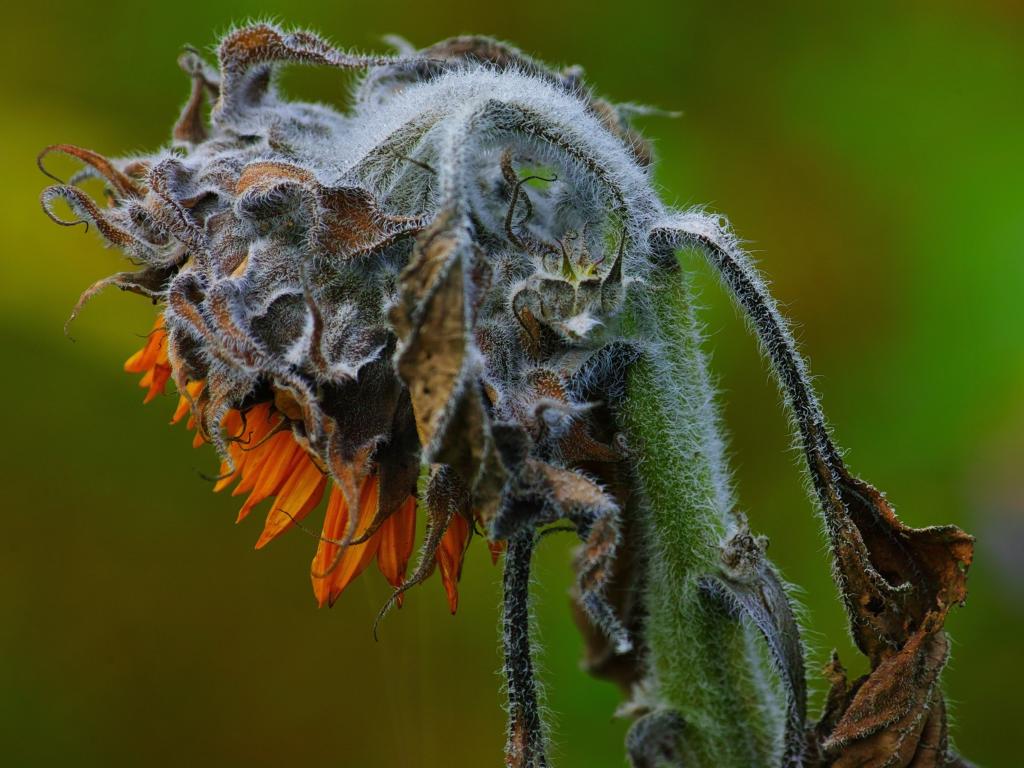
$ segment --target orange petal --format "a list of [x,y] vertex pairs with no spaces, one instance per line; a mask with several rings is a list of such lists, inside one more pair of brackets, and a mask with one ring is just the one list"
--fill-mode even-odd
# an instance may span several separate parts
[[290,433],[283,432],[270,439],[265,447],[270,452],[266,460],[260,468],[258,477],[252,491],[239,513],[238,522],[244,519],[255,505],[277,492],[288,476],[292,465],[297,457],[296,452],[301,450]]
[[454,514],[448,528],[441,541],[436,554],[436,559],[439,566],[443,585],[447,595],[450,610],[453,615],[456,611],[458,604],[458,591],[457,584],[461,574],[464,555],[470,539],[471,529],[469,521],[460,514]]
[[253,489],[261,473],[261,469],[266,462],[273,454],[272,440],[247,454],[246,459],[241,469],[241,481],[232,492],[231,496],[238,496]]
[[[348,513],[347,505],[343,494],[338,487],[332,486],[325,514],[322,532],[323,538],[340,539],[347,527]],[[311,570],[313,574],[323,573],[330,565],[337,551],[337,546],[321,539],[312,563]],[[330,590],[331,573],[322,578],[312,577],[313,590],[320,607],[328,602]]]
[[222,420],[222,426],[226,434],[230,437],[238,437],[243,427],[243,419],[241,413],[235,409],[231,409],[225,415]]
[[240,433],[238,437],[243,448],[251,450],[270,430],[272,425],[269,417],[270,408],[268,403],[262,403],[249,409],[245,415],[244,424],[240,424]]
[[381,527],[380,532],[381,541],[377,557],[378,567],[389,583],[396,588],[404,583],[409,559],[414,545],[416,522],[416,497],[410,496]]
[[128,373],[141,373],[147,370],[150,366],[146,364],[146,354],[148,349],[148,345],[132,354],[124,363],[123,370]]
[[[381,535],[379,531],[363,543],[349,546],[342,554],[334,569],[322,578],[313,577],[314,591],[322,607],[325,597],[328,604],[333,605],[342,592],[373,560],[379,549]],[[376,477],[368,477],[361,488],[359,515],[356,526],[356,536],[367,530],[371,524],[376,513],[378,497],[378,483]],[[321,541],[313,561],[312,574],[322,573],[331,566],[338,551],[338,545],[327,541]],[[348,523],[348,513],[341,514],[340,512],[325,520],[323,537],[338,540],[344,538]],[[339,505],[344,505],[343,495],[339,489],[333,488],[332,499],[339,496]]]
[[264,546],[307,515],[321,500],[326,483],[326,477],[303,450],[301,458],[277,494],[274,505],[267,517],[264,529],[255,546],[258,550]]
[[158,316],[151,332],[144,347],[130,357],[124,364],[124,371],[130,373],[144,373],[156,364],[162,347],[166,356],[166,333],[163,327],[163,316]]
[[233,443],[229,449],[229,451],[234,462],[234,471],[227,475],[229,468],[227,462],[222,461],[220,468],[220,479],[214,484],[213,492],[219,492],[228,486],[238,478],[244,466],[245,457],[238,452]]
[[500,557],[501,553],[503,553],[506,548],[506,542],[503,540],[498,540],[494,541],[488,540],[488,547],[491,554],[492,564],[496,565]]
[[[344,590],[356,578],[371,564],[378,551],[380,540],[379,530],[365,542],[349,547],[349,551],[343,555],[336,570],[332,574],[329,601],[329,606],[333,606]],[[362,521],[368,525],[372,520],[372,512]],[[365,529],[364,525],[359,526]]]
[[149,389],[143,403],[149,403],[159,395],[164,393],[166,385],[170,378],[172,371],[169,365],[161,363],[157,363],[151,371],[151,378],[149,373],[143,380],[150,378]]
[[275,443],[273,438],[268,439],[268,435],[277,424],[271,421],[269,405],[265,408],[258,406],[253,411],[259,411],[253,415],[255,422],[251,435],[246,436],[244,444],[237,446],[242,458],[239,465],[241,470],[241,481],[232,493],[233,496],[240,495],[252,489],[260,476],[261,469],[269,458],[273,455]]
[[[189,401],[184,395],[180,395],[178,405],[171,419],[171,424],[175,424],[181,421],[190,411]],[[204,385],[204,381],[200,380],[198,381],[190,382],[186,385],[186,389],[193,401],[198,397]],[[190,418],[190,424],[194,424]]]

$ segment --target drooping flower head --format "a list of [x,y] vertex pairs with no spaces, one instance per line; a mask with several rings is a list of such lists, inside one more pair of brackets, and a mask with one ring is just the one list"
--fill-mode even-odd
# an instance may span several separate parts
[[[494,553],[517,528],[596,506],[607,517],[618,509],[596,482],[575,470],[587,463],[613,465],[621,459],[612,434],[595,427],[591,389],[624,352],[609,344],[628,278],[624,270],[641,225],[657,208],[647,191],[648,151],[615,108],[584,93],[574,72],[556,73],[505,46],[481,38],[458,38],[403,58],[362,58],[340,52],[313,35],[259,25],[235,31],[220,44],[218,72],[190,50],[179,61],[193,81],[192,94],[173,130],[173,145],[152,155],[113,160],[67,144],[48,148],[78,157],[86,166],[69,184],[49,187],[42,197],[48,213],[59,198],[143,268],[101,280],[85,293],[80,304],[110,284],[152,298],[162,309],[145,347],[127,362],[126,371],[142,374],[148,402],[173,382],[180,396],[175,422],[188,413],[196,444],[212,443],[223,459],[216,489],[247,496],[238,519],[270,500],[259,548],[327,503],[311,579],[320,604],[332,601],[374,558],[397,593],[428,575],[436,563],[454,612],[463,553],[475,528],[490,534]],[[275,68],[289,62],[367,70],[350,114],[283,98],[274,86]],[[428,465],[426,558],[408,580],[406,570],[414,537],[420,465]],[[596,136],[604,157],[553,134],[550,126],[530,119],[561,109],[566,135]],[[108,186],[108,206],[100,207],[75,184],[99,176]],[[609,557],[617,534],[607,531]]]

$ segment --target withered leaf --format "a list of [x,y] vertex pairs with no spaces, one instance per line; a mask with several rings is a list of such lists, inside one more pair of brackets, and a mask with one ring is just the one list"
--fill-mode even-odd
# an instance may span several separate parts
[[65,324],[65,331],[76,318],[88,302],[107,287],[115,286],[122,290],[139,294],[155,301],[165,297],[168,282],[178,270],[177,264],[164,267],[148,267],[132,272],[121,272],[99,280],[94,283],[81,294]]
[[815,477],[820,496],[832,502],[826,508],[841,587],[858,647],[868,656],[873,671],[855,685],[842,711],[833,706],[826,716],[836,724],[830,731],[819,727],[822,754],[835,766],[911,766],[918,768],[948,765],[953,759],[948,752],[945,706],[938,682],[948,654],[948,641],[942,628],[948,608],[966,599],[966,576],[973,554],[973,538],[953,526],[913,529],[901,522],[881,492],[849,474],[831,443],[826,443],[820,467],[828,467]]
[[192,78],[192,91],[171,133],[174,139],[194,144],[204,141],[209,135],[203,116],[203,106],[207,97],[215,98],[219,97],[219,75],[208,67],[197,52],[191,48],[185,50],[178,60],[179,67]]
[[476,378],[469,373],[465,375],[464,384],[454,392],[448,411],[439,431],[435,436],[431,459],[446,464],[468,485],[472,486],[479,473],[484,453],[484,427],[487,417],[484,407],[482,394]]
[[[55,185],[45,188],[40,198],[43,210],[50,219],[61,226],[74,226],[78,224],[94,224],[107,242],[122,249],[127,253],[145,263],[154,262],[152,249],[129,231],[115,223],[102,212],[93,200],[80,189],[66,185]],[[52,204],[58,199],[64,199],[80,218],[71,222],[60,218],[52,211]]]
[[398,357],[398,372],[409,388],[420,441],[425,449],[426,460],[451,464],[465,483],[473,483],[482,455],[483,405],[472,358],[468,353],[471,338],[467,329],[463,258],[458,235],[452,227],[455,217],[443,213],[418,239],[412,260],[400,275],[400,295],[391,312],[391,321],[402,342]]
[[822,746],[822,753],[838,768],[897,766],[912,766],[916,768],[939,768],[948,764],[945,703],[938,685],[939,676],[948,656],[948,641],[941,629],[941,620],[933,618],[913,635],[899,652],[886,658],[868,675],[856,684],[843,713]]

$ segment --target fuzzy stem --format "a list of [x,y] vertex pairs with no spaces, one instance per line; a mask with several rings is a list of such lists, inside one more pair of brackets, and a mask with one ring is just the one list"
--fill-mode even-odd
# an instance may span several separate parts
[[545,752],[545,738],[532,659],[529,631],[529,589],[531,560],[536,541],[531,530],[522,532],[510,538],[505,559],[503,593],[503,632],[504,662],[508,699],[508,733],[505,764],[509,768],[547,768],[548,764]]
[[631,315],[645,338],[655,340],[630,372],[623,417],[637,461],[638,482],[644,493],[648,560],[646,645],[649,653],[649,681],[658,707],[678,712],[685,723],[680,751],[687,766],[764,766],[778,762],[780,736],[778,714],[782,708],[768,679],[763,656],[749,626],[730,618],[702,597],[696,580],[719,569],[719,549],[733,504],[716,410],[688,280],[676,269],[653,277],[646,297],[633,303]]

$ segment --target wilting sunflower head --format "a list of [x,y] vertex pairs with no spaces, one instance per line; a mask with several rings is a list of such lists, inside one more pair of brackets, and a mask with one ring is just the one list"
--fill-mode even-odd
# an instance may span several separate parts
[[[152,155],[113,160],[68,144],[49,147],[84,161],[85,170],[42,194],[50,217],[59,198],[142,268],[98,281],[79,304],[109,284],[147,296],[162,307],[148,344],[125,367],[143,375],[151,400],[171,380],[182,397],[176,420],[190,411],[198,440],[216,447],[223,461],[218,486],[249,494],[240,518],[265,499],[275,498],[259,547],[309,514],[331,489],[312,580],[321,602],[333,599],[375,557],[398,591],[428,575],[436,558],[428,556],[410,579],[404,575],[413,541],[418,475],[427,466],[428,553],[436,553],[453,611],[462,554],[475,526],[490,536],[495,550],[515,531],[567,516],[588,532],[595,516],[615,517],[619,505],[597,484],[622,458],[615,435],[594,416],[606,403],[631,354],[617,321],[628,287],[642,278],[647,259],[645,230],[660,207],[650,191],[647,147],[627,126],[622,112],[583,90],[576,71],[552,72],[511,48],[483,38],[458,38],[397,58],[363,58],[340,52],[314,36],[260,24],[233,32],[219,46],[219,72],[188,50],[178,62],[192,78],[192,94],[173,130],[173,145]],[[350,113],[282,98],[274,86],[275,67],[290,62],[366,70]],[[108,204],[102,208],[75,185],[92,176],[106,181]],[[610,557],[617,537],[613,529],[604,548]]]

